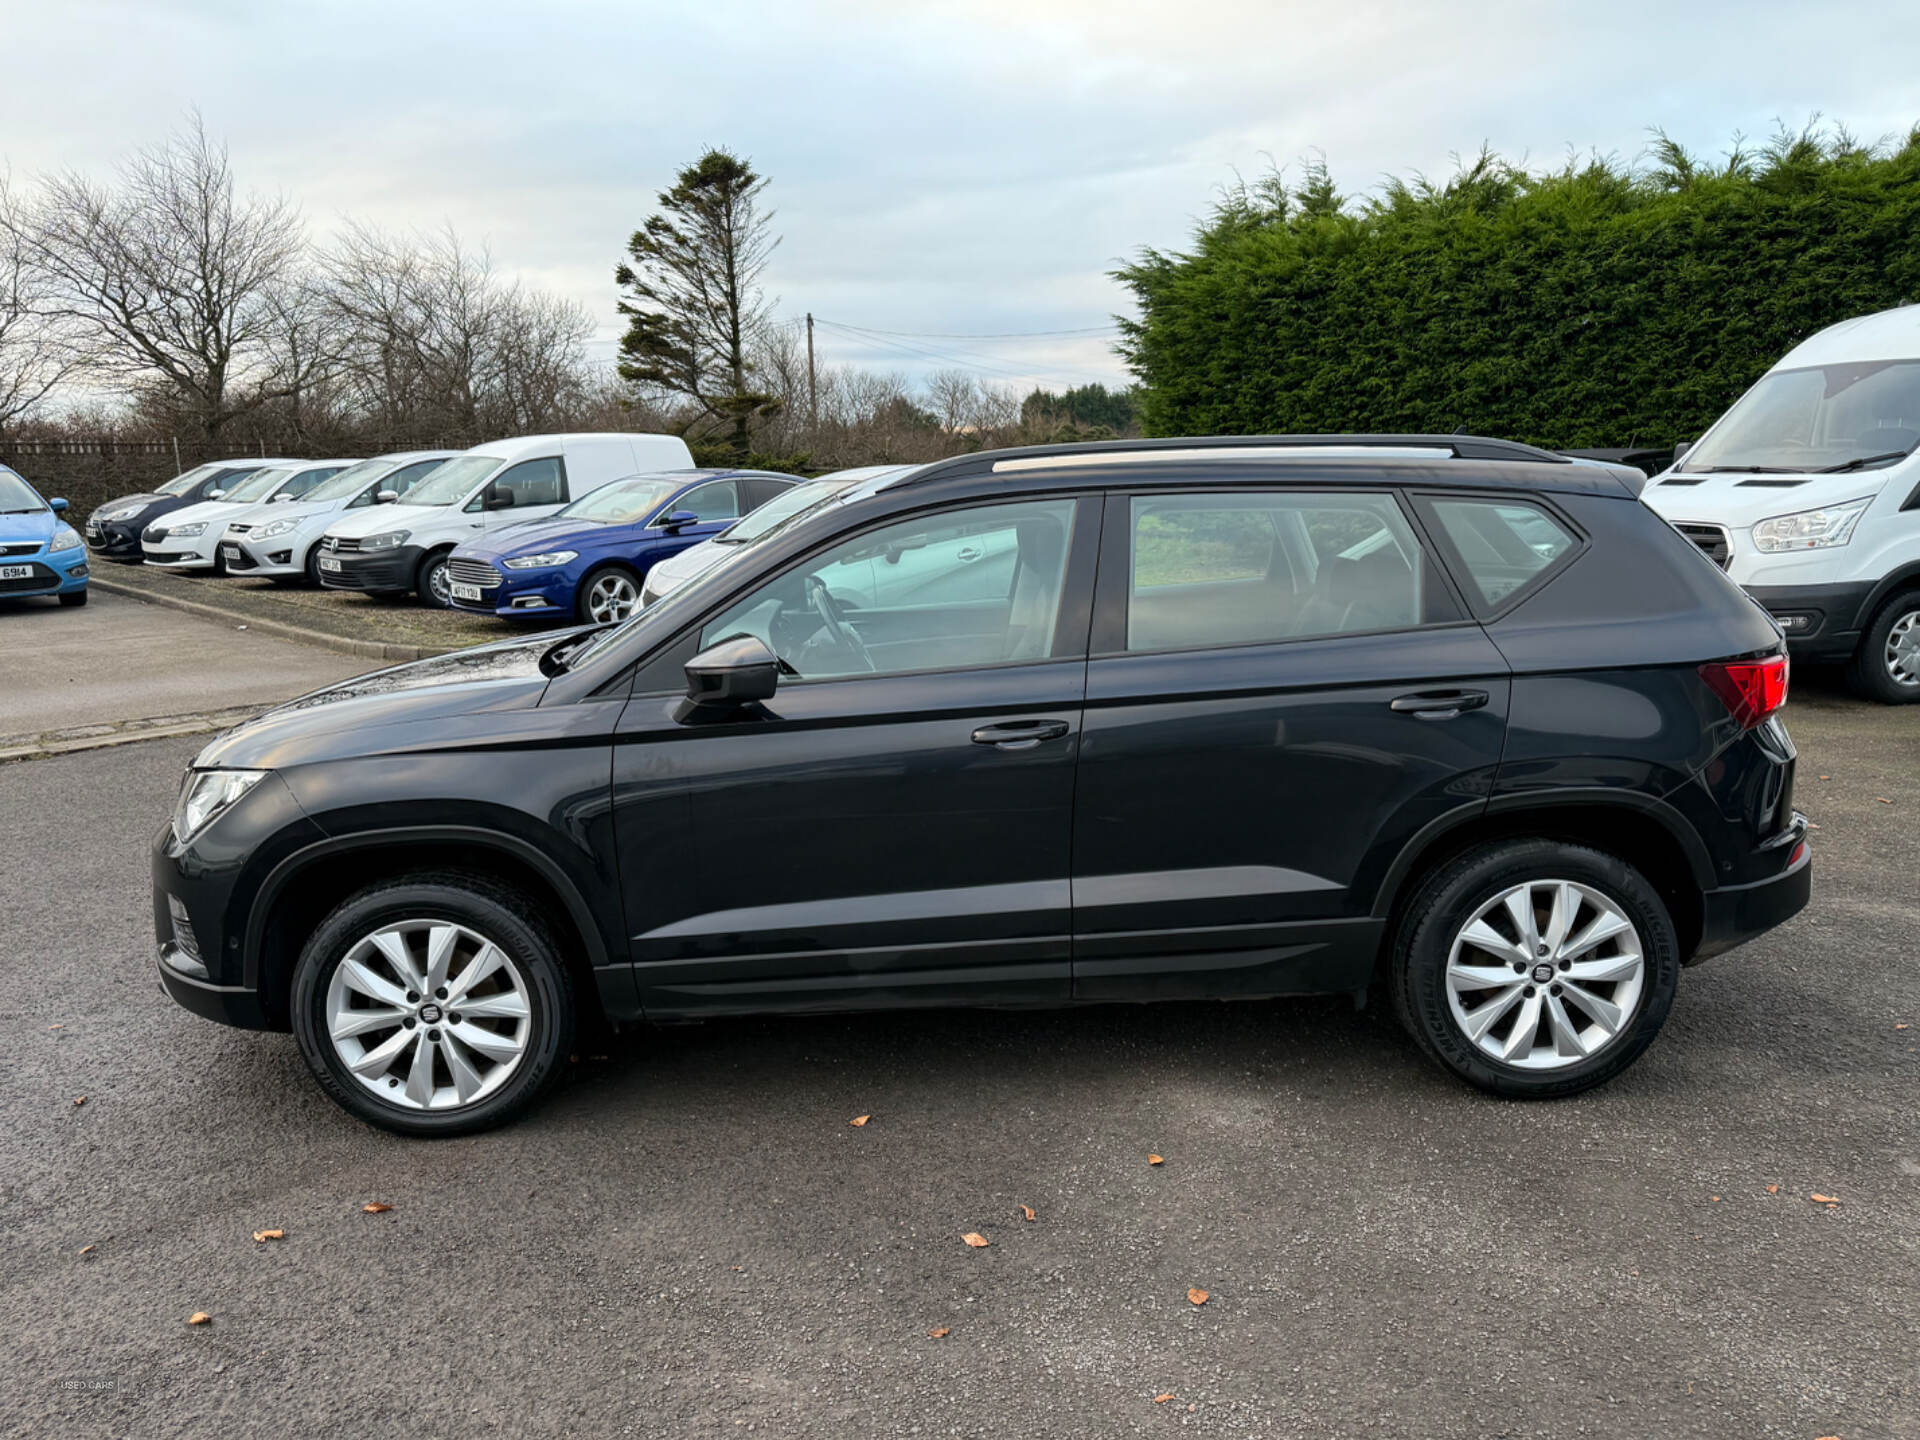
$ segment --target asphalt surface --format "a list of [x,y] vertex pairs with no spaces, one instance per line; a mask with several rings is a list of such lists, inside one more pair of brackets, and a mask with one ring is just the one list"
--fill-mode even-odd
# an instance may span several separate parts
[[171,1006],[152,979],[145,847],[197,742],[161,741],[0,769],[0,835],[8,837],[0,995],[0,1433],[29,1435],[540,1434],[1118,1437],[1123,1435],[1896,1437],[1920,1435],[1920,982],[1919,716],[1814,693],[1790,708],[1819,859],[1814,906],[1790,926],[1686,975],[1667,1031],[1635,1068],[1601,1093],[1538,1106],[1485,1099],[1427,1066],[1387,1016],[1328,1001],[718,1023],[626,1039],[515,1128],[465,1140],[409,1143],[363,1127],[322,1099],[287,1038],[228,1031]]
[[0,655],[5,661],[5,683],[0,685],[0,737],[274,702],[373,668],[373,662],[247,631],[243,622],[223,624],[94,589],[85,608],[69,609],[45,599],[0,601]]

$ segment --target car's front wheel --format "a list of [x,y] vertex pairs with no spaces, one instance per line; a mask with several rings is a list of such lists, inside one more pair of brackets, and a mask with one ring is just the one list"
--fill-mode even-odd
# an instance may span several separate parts
[[577,592],[576,607],[577,616],[583,623],[602,624],[623,621],[631,616],[638,607],[641,589],[640,581],[631,571],[620,565],[607,565],[595,570],[583,579]]
[[1864,631],[1850,667],[1849,678],[1857,692],[1888,704],[1920,703],[1920,590],[1912,590],[1890,598],[1875,614]]
[[452,606],[451,582],[447,565],[450,552],[440,551],[429,555],[421,561],[417,571],[415,589],[420,603],[432,608],[447,609]]
[[1438,869],[1419,887],[1397,930],[1392,959],[1392,989],[1400,1019],[1428,1055],[1483,1091],[1514,1098],[1546,1098],[1579,1093],[1615,1077],[1643,1052],[1664,1024],[1675,994],[1680,963],[1677,935],[1667,908],[1649,881],[1623,859],[1587,847],[1541,840],[1518,840],[1483,846]]
[[537,909],[515,890],[464,876],[420,873],[368,886],[345,901],[314,931],[295,968],[291,1009],[297,1043],[323,1089],[348,1111],[383,1128],[413,1136],[461,1135],[499,1125],[527,1107],[557,1080],[574,1033],[576,1000],[551,928]]

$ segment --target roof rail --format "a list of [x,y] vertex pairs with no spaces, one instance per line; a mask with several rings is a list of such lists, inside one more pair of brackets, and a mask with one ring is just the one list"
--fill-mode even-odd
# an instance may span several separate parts
[[993,470],[1021,470],[1176,459],[1255,458],[1267,452],[1294,450],[1437,450],[1457,459],[1570,464],[1566,456],[1518,442],[1459,434],[1294,434],[1267,436],[1227,436],[1101,441],[1022,447],[978,452],[935,462],[901,478],[901,484],[914,485],[962,471],[976,474],[983,461]]

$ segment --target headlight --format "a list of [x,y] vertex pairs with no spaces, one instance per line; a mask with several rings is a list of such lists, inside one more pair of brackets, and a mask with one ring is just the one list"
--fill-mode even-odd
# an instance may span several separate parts
[[168,539],[181,539],[198,537],[204,533],[207,527],[207,522],[198,522],[168,529]]
[[553,567],[563,565],[577,558],[577,551],[563,550],[507,559],[503,563],[508,568],[518,570]]
[[283,518],[272,522],[252,532],[248,538],[258,540],[271,539],[290,532],[295,529],[299,522],[292,518]]
[[119,522],[134,518],[143,512],[146,507],[142,505],[134,505],[120,508],[102,513],[95,517],[98,522]]
[[1860,517],[1870,505],[1872,497],[1865,497],[1851,502],[1762,520],[1753,527],[1753,537],[1756,548],[1764,554],[1835,547],[1847,544]]
[[363,538],[361,542],[361,552],[382,550],[399,547],[409,538],[410,532],[405,530],[397,530]]
[[188,771],[173,818],[173,830],[177,842],[184,846],[248,792],[267,772],[257,770]]
[[62,524],[54,530],[47,547],[49,553],[62,551],[79,547],[82,543],[80,536],[71,526]]

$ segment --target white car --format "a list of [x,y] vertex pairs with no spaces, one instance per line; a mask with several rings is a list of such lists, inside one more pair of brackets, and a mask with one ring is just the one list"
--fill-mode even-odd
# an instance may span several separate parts
[[436,450],[395,453],[376,457],[351,465],[312,488],[301,499],[258,506],[230,520],[219,542],[218,556],[228,574],[258,576],[281,580],[303,578],[318,586],[318,540],[341,514],[399,500],[435,469],[461,452]]
[[1722,567],[1775,617],[1796,660],[1848,664],[1856,688],[1889,704],[1920,702],[1920,431],[1920,305],[1855,318],[1823,330],[1794,348],[1644,491],[1643,499]]
[[282,461],[269,464],[226,490],[213,492],[207,500],[168,514],[140,534],[145,564],[179,570],[219,570],[218,546],[229,522],[264,502],[280,502],[297,499],[351,463],[349,459],[315,461]]
[[899,465],[852,468],[831,473],[796,486],[749,513],[721,534],[657,563],[647,570],[640,601],[641,609],[744,553],[754,544],[768,538],[858,484],[904,473],[914,466]]
[[446,561],[454,546],[521,521],[542,518],[612,481],[639,473],[693,468],[692,455],[678,436],[632,433],[581,433],[525,437],[481,444],[444,463],[399,503],[356,512],[327,528],[316,564],[322,586],[383,594],[415,593],[430,607],[448,608],[452,597]]

